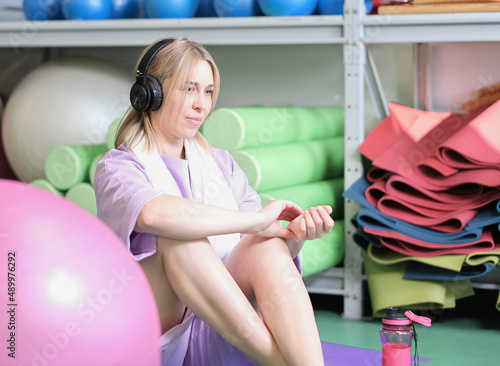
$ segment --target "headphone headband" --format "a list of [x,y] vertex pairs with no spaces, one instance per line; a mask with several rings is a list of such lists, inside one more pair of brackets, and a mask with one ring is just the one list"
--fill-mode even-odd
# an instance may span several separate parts
[[130,93],[130,99],[132,107],[136,110],[142,112],[146,112],[158,110],[162,103],[163,98],[162,87],[161,83],[156,78],[147,75],[148,70],[151,62],[157,53],[163,48],[167,46],[175,40],[174,38],[167,38],[162,40],[161,40],[151,46],[140,61],[136,74],[136,82],[132,87]]
[[138,77],[146,75],[149,68],[150,64],[157,53],[163,48],[167,46],[175,40],[175,38],[168,38],[159,41],[152,46],[150,48],[143,57],[140,63],[136,72]]

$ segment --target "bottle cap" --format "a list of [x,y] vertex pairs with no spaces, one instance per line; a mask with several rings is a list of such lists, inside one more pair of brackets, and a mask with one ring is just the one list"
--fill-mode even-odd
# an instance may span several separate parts
[[406,316],[404,314],[398,313],[398,309],[393,307],[389,307],[388,309],[387,307],[386,313],[382,319],[382,323],[388,325],[410,325],[412,321]]

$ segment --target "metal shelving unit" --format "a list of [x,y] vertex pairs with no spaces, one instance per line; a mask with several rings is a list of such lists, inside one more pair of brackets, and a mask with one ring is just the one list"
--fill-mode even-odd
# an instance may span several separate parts
[[[366,74],[366,47],[370,44],[483,41],[500,41],[500,13],[366,16],[363,0],[345,0],[344,16],[277,17],[227,18],[159,19],[142,19],[99,21],[0,22],[0,48],[11,48],[15,51],[25,48],[124,47],[145,46],[153,40],[168,36],[184,36],[209,46],[267,45],[336,44],[343,45],[345,92],[345,186],[348,187],[363,174],[360,155],[357,150],[365,135],[364,118],[364,86]],[[347,201],[345,205],[346,251],[343,268],[334,268],[305,279],[311,292],[344,296],[344,318],[358,318],[362,317],[363,293],[362,263],[360,249],[352,240],[353,227],[350,221],[359,208],[356,203]]]

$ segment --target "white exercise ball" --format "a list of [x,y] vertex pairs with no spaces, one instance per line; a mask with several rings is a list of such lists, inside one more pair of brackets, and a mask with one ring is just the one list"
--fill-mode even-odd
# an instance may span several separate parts
[[132,81],[131,75],[110,62],[87,56],[68,56],[47,62],[25,76],[12,92],[5,107],[2,128],[2,137],[7,158],[18,179],[28,182],[44,177],[44,163],[49,152],[58,145],[98,144],[105,143],[107,131],[113,120],[124,113],[129,105],[129,92]]

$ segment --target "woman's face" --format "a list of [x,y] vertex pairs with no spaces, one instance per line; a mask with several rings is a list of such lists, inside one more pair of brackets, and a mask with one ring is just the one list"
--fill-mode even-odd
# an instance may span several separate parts
[[[166,146],[177,146],[182,145],[185,138],[193,138],[211,111],[212,105],[212,95],[215,87],[212,69],[210,65],[207,61],[202,61],[194,71],[191,76],[191,80],[179,80],[178,84],[174,86],[170,95],[169,99],[164,102],[159,110],[151,114],[152,120],[153,128],[164,152]],[[164,82],[168,83],[168,79]]]

